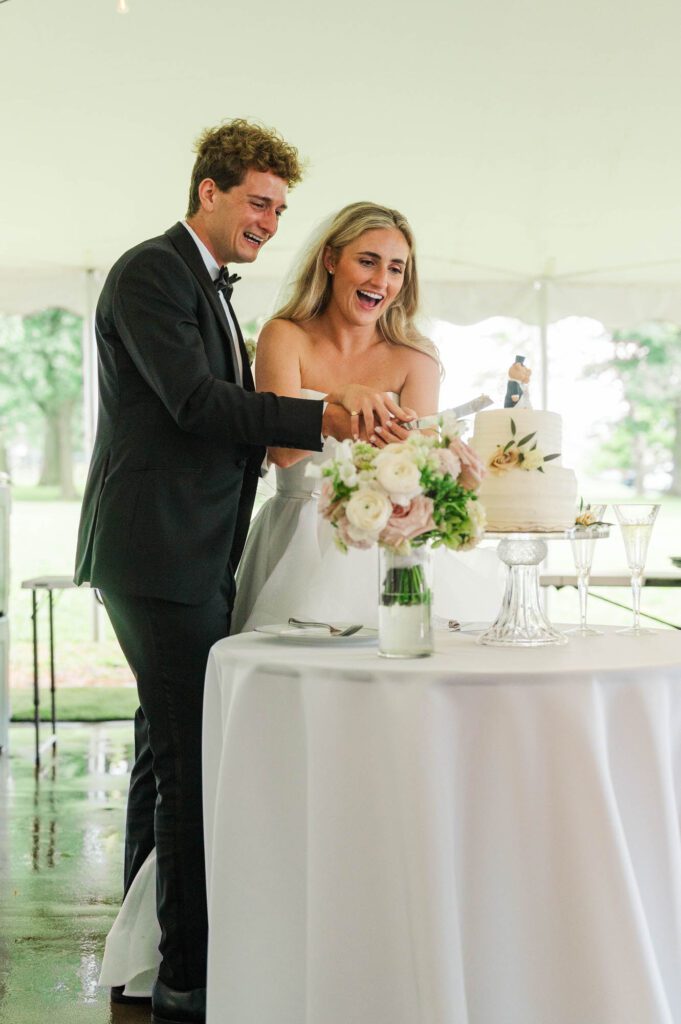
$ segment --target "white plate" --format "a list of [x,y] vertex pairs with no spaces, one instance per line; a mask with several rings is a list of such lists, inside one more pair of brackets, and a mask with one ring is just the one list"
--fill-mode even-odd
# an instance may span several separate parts
[[[369,643],[377,640],[378,632],[375,628],[363,626],[358,632],[345,637],[331,634],[327,630],[316,627],[294,627],[288,624],[273,624],[254,627],[256,632],[266,634],[287,642],[311,645],[345,645]],[[350,623],[337,622],[333,624],[342,629],[348,627]]]

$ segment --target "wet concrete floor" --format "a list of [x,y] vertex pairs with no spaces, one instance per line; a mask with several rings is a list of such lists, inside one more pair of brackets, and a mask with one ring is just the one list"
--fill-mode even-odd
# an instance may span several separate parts
[[59,746],[53,763],[49,751],[45,755],[43,772],[37,781],[33,769],[32,726],[12,726],[9,756],[0,754],[0,1024],[136,1024],[150,1019],[149,1008],[110,1006],[108,990],[96,987],[105,940],[121,899],[125,802],[132,754],[132,722],[88,725],[58,725]]

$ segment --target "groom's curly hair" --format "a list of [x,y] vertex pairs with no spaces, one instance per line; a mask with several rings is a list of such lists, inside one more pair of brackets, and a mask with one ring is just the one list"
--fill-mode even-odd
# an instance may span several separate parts
[[285,141],[276,130],[238,118],[224,122],[219,126],[204,130],[198,138],[195,145],[196,158],[191,179],[187,216],[191,218],[199,209],[200,203],[198,191],[201,180],[212,178],[222,192],[240,184],[248,170],[271,172],[286,181],[291,188],[301,181],[303,176],[303,166],[297,149]]

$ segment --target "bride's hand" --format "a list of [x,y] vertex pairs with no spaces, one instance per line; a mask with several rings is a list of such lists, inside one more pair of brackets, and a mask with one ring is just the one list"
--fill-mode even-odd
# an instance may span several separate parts
[[[388,444],[395,442],[401,442],[407,440],[410,434],[410,430],[406,428],[393,418],[387,428],[377,424],[367,438],[371,444],[377,447],[383,447]],[[404,407],[405,412],[413,412]],[[417,414],[413,413],[411,418],[415,418]]]
[[371,436],[379,425],[382,429],[379,433],[389,433],[391,426],[409,422],[417,416],[412,410],[401,408],[390,394],[362,385],[351,384],[342,386],[336,391],[325,396],[326,402],[340,404],[351,414],[351,434],[356,439],[359,435],[359,418],[362,417],[366,435]]

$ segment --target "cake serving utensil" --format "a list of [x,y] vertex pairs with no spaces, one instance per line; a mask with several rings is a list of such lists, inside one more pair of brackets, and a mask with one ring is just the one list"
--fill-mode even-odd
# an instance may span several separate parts
[[462,405],[441,411],[418,419],[406,425],[412,429],[418,429],[438,426],[444,418],[451,419],[458,419],[478,412],[493,404],[493,400],[488,395],[481,395],[476,398]]

